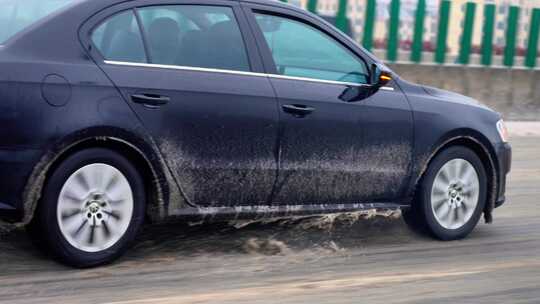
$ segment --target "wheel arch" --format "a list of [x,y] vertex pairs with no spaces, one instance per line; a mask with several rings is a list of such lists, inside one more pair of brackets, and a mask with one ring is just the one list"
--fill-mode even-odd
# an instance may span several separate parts
[[148,201],[146,213],[151,220],[158,220],[165,217],[169,198],[169,189],[171,181],[168,177],[166,165],[152,140],[148,137],[144,139],[132,132],[114,127],[97,127],[78,131],[64,138],[49,148],[34,167],[24,189],[23,196],[23,214],[22,225],[28,224],[32,219],[39,203],[43,189],[49,176],[64,159],[76,152],[89,148],[99,147],[111,149],[121,154],[133,163],[138,169],[144,180]]
[[452,146],[463,146],[469,148],[478,155],[482,162],[486,171],[488,178],[487,195],[487,199],[484,211],[485,222],[490,223],[492,220],[492,212],[495,206],[499,181],[499,177],[497,173],[499,169],[497,161],[496,153],[488,138],[479,132],[473,129],[458,129],[447,133],[430,149],[431,153],[425,158],[415,181],[412,193],[412,197],[414,198],[417,188],[425,174],[429,166],[433,160],[438,154]]

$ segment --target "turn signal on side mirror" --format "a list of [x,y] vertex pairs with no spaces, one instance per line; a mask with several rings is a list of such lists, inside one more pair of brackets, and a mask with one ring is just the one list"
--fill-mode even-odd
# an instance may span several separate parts
[[380,76],[380,81],[383,83],[387,83],[392,80],[392,78],[390,74],[389,73],[385,73],[383,72]]

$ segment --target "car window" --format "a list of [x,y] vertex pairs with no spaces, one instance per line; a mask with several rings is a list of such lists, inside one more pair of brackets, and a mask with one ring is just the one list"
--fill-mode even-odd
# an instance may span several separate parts
[[131,10],[122,12],[111,17],[106,20],[93,31],[92,36],[92,40],[94,44],[106,60],[128,62],[143,63],[147,63],[143,42],[136,18],[133,11]]
[[282,75],[345,82],[364,84],[368,82],[368,74],[366,64],[345,47],[330,36],[311,26],[298,21],[278,16],[262,14],[256,14],[256,20],[264,35],[266,41],[271,51],[278,73]]
[[55,12],[67,5],[76,1],[74,0],[0,0],[0,44],[2,44],[21,31],[27,28],[34,23]]
[[152,63],[157,64],[209,68],[245,71],[250,71],[247,53],[240,30],[232,9],[227,7],[194,5],[166,5],[168,6],[145,7],[138,9],[144,32],[147,39],[150,58]]

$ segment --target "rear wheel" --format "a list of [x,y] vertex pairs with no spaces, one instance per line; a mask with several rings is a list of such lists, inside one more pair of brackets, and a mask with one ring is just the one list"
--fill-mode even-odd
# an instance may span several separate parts
[[88,267],[110,262],[122,254],[133,241],[144,219],[145,195],[143,180],[133,165],[120,154],[112,150],[100,148],[92,148],[75,153],[63,161],[54,171],[47,181],[43,193],[43,197],[31,226],[31,231],[52,254],[62,262],[76,267]]
[[487,199],[487,181],[486,172],[482,162],[475,152],[465,147],[455,146],[442,151],[433,159],[420,183],[415,200],[410,210],[404,212],[404,220],[417,231],[428,233],[442,240],[452,240],[464,238],[473,230],[479,221]]

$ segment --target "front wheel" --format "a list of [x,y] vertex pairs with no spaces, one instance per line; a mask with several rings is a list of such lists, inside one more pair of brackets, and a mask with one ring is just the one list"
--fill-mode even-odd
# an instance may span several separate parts
[[145,203],[144,183],[140,175],[132,164],[120,154],[112,150],[100,148],[92,148],[75,153],[60,163],[48,179],[43,192],[43,197],[40,203],[30,231],[46,249],[62,262],[75,267],[90,267],[110,262],[122,254],[134,239],[144,219]]
[[420,183],[415,200],[412,205],[411,209],[404,212],[404,220],[417,231],[426,232],[441,240],[452,240],[464,238],[473,230],[479,221],[486,202],[487,194],[487,181],[486,172],[482,162],[475,152],[465,147],[455,146],[442,151],[433,159]]

